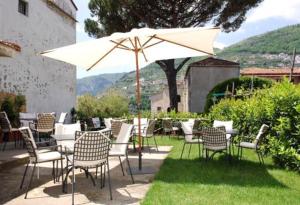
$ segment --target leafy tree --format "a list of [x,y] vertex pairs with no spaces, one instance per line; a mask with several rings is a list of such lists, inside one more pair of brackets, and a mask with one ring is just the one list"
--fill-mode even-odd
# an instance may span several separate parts
[[[85,19],[85,30],[91,37],[100,37],[112,34],[114,32],[126,32],[134,28],[146,27],[155,28],[197,27],[212,23],[216,26],[221,27],[223,31],[228,32],[237,30],[245,20],[247,11],[252,8],[257,6],[263,0],[175,0],[94,0],[90,0],[89,7],[93,19]],[[178,102],[177,96],[176,75],[191,58],[187,58],[177,65],[174,59],[156,61],[165,73],[167,78],[170,96],[170,107],[177,110]]]
[[79,96],[77,100],[77,114],[80,119],[85,120],[91,117],[120,117],[124,115],[128,114],[128,110],[129,100],[121,93],[115,90],[109,90],[103,95],[99,97],[96,97],[88,94],[88,95]]

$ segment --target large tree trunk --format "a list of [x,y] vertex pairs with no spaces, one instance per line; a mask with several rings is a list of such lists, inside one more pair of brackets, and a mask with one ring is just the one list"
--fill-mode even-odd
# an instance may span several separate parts
[[169,92],[170,108],[175,110],[177,113],[178,109],[177,88],[177,80],[176,82],[177,71],[175,67],[175,60],[173,59],[169,59],[171,60],[163,60],[165,67],[163,70],[165,72],[168,83]]

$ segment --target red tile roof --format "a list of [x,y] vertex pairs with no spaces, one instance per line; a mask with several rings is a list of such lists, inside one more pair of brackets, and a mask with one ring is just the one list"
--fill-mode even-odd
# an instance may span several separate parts
[[[241,75],[259,75],[263,76],[278,75],[289,75],[291,70],[291,68],[257,68],[251,67],[253,68],[245,68],[240,70]],[[299,74],[300,76],[300,68],[294,68],[293,73],[294,74]]]

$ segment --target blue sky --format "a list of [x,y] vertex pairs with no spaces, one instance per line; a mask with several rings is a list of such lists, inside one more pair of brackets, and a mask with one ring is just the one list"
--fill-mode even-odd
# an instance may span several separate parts
[[[240,29],[235,32],[229,33],[221,33],[216,40],[215,47],[221,47],[227,46],[240,41],[251,36],[260,34],[282,27],[293,24],[300,23],[300,0],[264,0],[259,6],[255,8],[248,12],[246,21],[243,24]],[[91,39],[84,31],[84,20],[90,17],[90,13],[88,8],[88,4],[89,0],[74,0],[78,8],[77,17],[78,22],[76,28],[77,42],[85,41]],[[78,68],[77,71],[77,78],[80,78],[88,76],[95,75],[103,73],[126,72],[133,70],[133,68],[129,68],[125,66],[116,70],[96,70],[88,72],[82,69]]]

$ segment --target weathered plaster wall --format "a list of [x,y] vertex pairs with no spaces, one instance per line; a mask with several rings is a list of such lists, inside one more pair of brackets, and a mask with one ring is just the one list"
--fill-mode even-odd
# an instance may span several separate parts
[[[0,0],[0,39],[14,42],[21,46],[22,52],[13,58],[0,58],[0,91],[25,94],[26,98],[28,112],[57,112],[68,111],[75,105],[76,97],[76,67],[43,57],[37,54],[42,51],[70,44],[75,43],[76,39],[76,31],[75,22],[53,9],[49,7],[45,0],[27,0],[29,4],[29,15],[26,16],[18,12],[18,0]],[[69,0],[65,0],[69,5]]]
[[239,77],[239,67],[191,67],[187,81],[191,81],[188,84],[188,108],[189,112],[199,112],[197,113],[203,112],[206,100],[207,95],[212,88],[217,84],[231,78],[235,77]]

